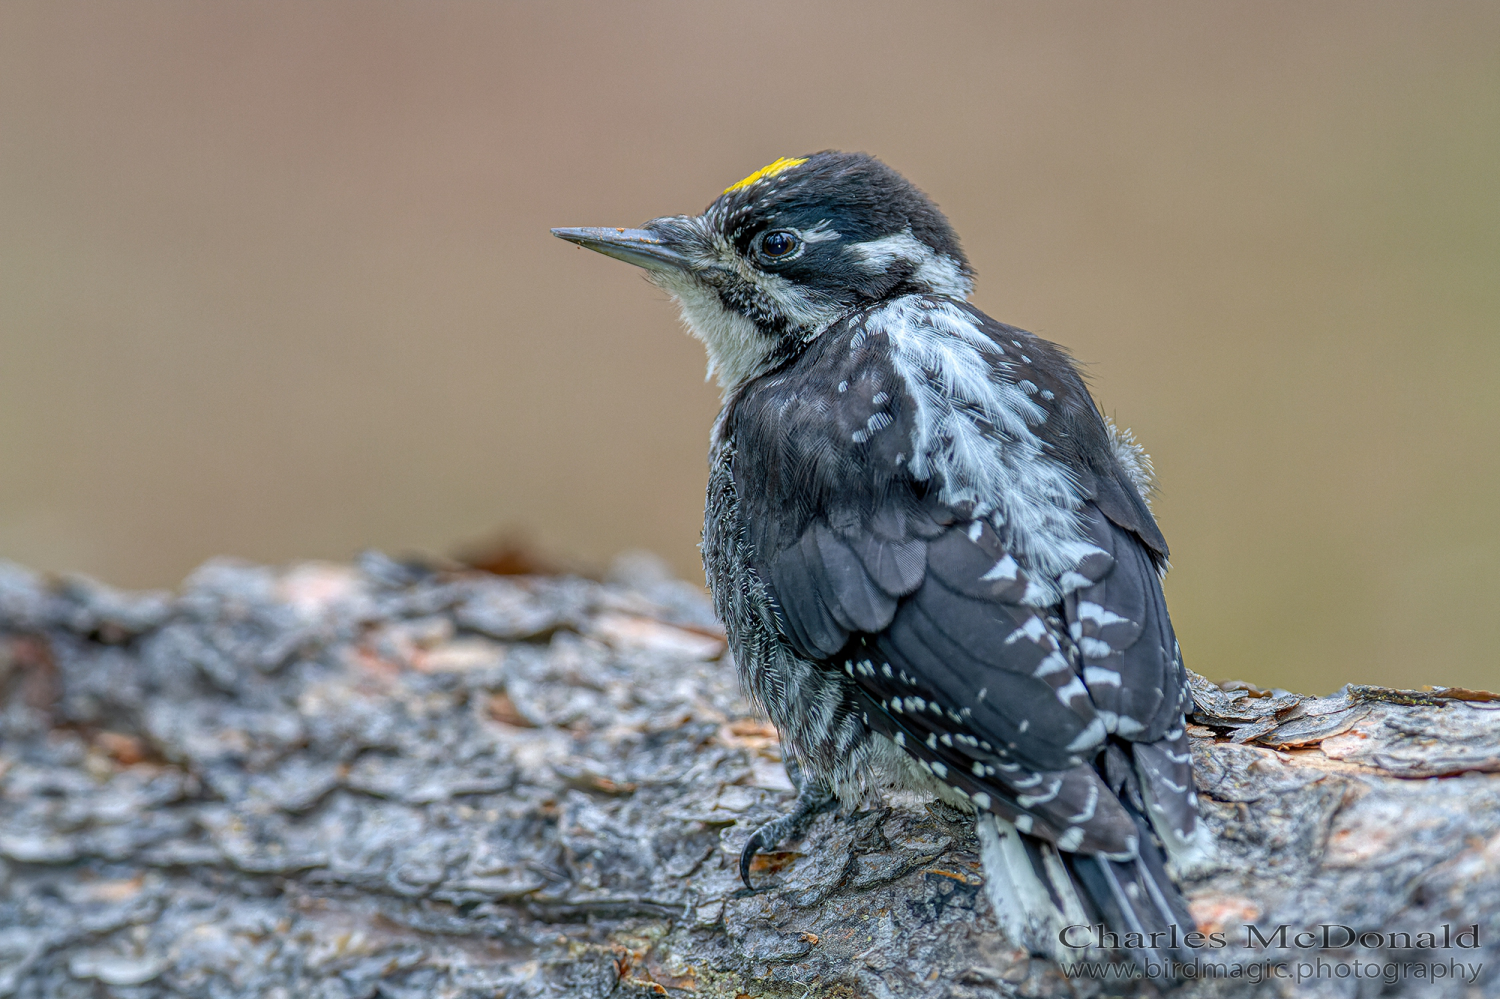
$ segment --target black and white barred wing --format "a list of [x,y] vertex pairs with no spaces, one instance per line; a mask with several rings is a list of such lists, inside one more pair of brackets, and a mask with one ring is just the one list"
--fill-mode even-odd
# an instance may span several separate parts
[[893,738],[938,778],[980,806],[1065,849],[1114,854],[1133,854],[1137,830],[1114,796],[1088,762],[1105,739],[1105,730],[1061,633],[1061,623],[1051,612],[1022,602],[1030,582],[985,523],[957,526],[929,546],[928,573],[919,589],[899,607],[888,628],[876,635],[859,639],[845,666],[870,701],[869,724]]
[[1169,618],[1155,562],[1136,536],[1095,511],[1089,522],[1091,536],[1114,562],[1107,574],[1065,596],[1063,613],[1081,660],[1082,676],[1099,717],[1113,734],[1129,742],[1139,786],[1130,782],[1131,792],[1176,855],[1189,848],[1197,826],[1197,802],[1193,792],[1191,758],[1183,717],[1191,707],[1191,695],[1178,644]]
[[[908,562],[900,572],[872,571],[858,555],[864,536],[847,537],[816,517],[798,542],[770,560],[773,595],[789,636],[804,654],[848,674],[860,688],[865,721],[914,756],[933,776],[980,806],[1016,823],[1019,828],[1068,849],[1115,854],[1133,854],[1137,829],[1087,760],[1105,739],[1105,728],[1062,638],[1063,621],[1044,610],[1021,603],[1030,581],[1000,545],[992,528],[980,522],[954,523],[928,538],[888,539],[866,551],[921,549],[920,578]],[[822,648],[811,648],[798,635],[824,639]]]
[[[1059,458],[1035,432],[1015,451],[1018,421],[1055,419],[1052,431],[1075,443],[1081,435],[1062,426],[1082,387],[1050,371],[1020,348],[1005,376],[1018,377],[1046,403],[998,415],[991,399],[966,400],[1006,362],[1002,343],[975,361],[977,331],[972,325],[955,350],[970,369],[954,375],[942,350],[902,357],[901,331],[877,315],[829,334],[789,371],[757,385],[736,407],[736,479],[756,560],[786,638],[804,657],[849,674],[859,687],[869,725],[898,742],[940,781],[1025,830],[1070,850],[1132,854],[1137,831],[1112,790],[1087,762],[1127,717],[1137,738],[1154,736],[1180,699],[1165,664],[1131,651],[1166,621],[1149,616],[1161,599],[1153,559],[1132,531],[1119,528],[1091,501],[1057,496]],[[953,492],[1004,475],[1027,477],[1006,497],[1015,502],[1075,502],[1080,531],[1063,539],[1066,581],[1029,574],[1001,530],[1027,518],[1044,530],[1056,510],[1008,511]],[[1010,468],[965,475],[951,463],[980,446],[1011,447]],[[935,405],[948,406],[937,428],[949,467],[928,456],[924,479],[912,470],[924,437],[933,447]],[[1091,640],[1092,659],[1079,656],[1082,637]],[[1086,465],[1073,481],[1089,482]],[[1083,407],[1098,421],[1085,393]],[[1051,462],[1035,470],[1026,461]]]

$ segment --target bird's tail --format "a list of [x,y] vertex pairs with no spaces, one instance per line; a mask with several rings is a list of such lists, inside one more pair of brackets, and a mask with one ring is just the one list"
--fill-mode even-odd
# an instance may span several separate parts
[[1098,942],[1107,948],[1128,952],[1148,977],[1175,980],[1174,965],[1191,960],[1191,952],[1184,938],[1197,927],[1178,888],[1165,871],[1165,853],[1144,821],[1136,815],[1141,844],[1136,858],[1121,863],[1096,855],[1064,854],[1063,861],[1080,893],[1085,911],[1089,912],[1115,936]]
[[1012,939],[1023,942],[1031,951],[1064,963],[1101,958],[1113,951],[1131,955],[1142,974],[1162,982],[1177,981],[1176,966],[1192,959],[1184,938],[1197,928],[1178,889],[1166,872],[1164,851],[1149,825],[1139,815],[1133,815],[1140,830],[1138,857],[1120,862],[1099,856],[1061,852],[1049,843],[1019,833],[1011,824],[990,814],[980,817],[979,827],[988,892],[1001,925]]

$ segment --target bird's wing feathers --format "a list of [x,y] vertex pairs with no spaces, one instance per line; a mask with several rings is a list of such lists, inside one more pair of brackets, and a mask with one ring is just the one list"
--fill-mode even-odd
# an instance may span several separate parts
[[1063,613],[1082,659],[1083,677],[1095,706],[1112,731],[1134,741],[1154,742],[1178,725],[1188,704],[1189,688],[1158,576],[1149,553],[1131,533],[1098,512],[1087,521],[1093,541],[1113,557],[1113,569],[1093,583],[1066,595]]
[[735,479],[754,562],[770,594],[785,638],[806,658],[849,673],[867,701],[868,724],[898,741],[938,778],[1067,848],[1125,854],[1134,850],[1135,825],[1086,761],[1113,730],[1132,738],[1159,737],[1183,687],[1155,566],[1166,554],[1148,510],[1110,457],[1103,422],[1069,364],[1051,364],[1048,344],[978,316],[1001,333],[1027,337],[1024,375],[1050,407],[1048,432],[1060,438],[1048,458],[1066,464],[1080,488],[1083,524],[1098,553],[1076,565],[1075,593],[1051,606],[1035,606],[1032,577],[990,520],[940,498],[939,482],[915,479],[910,470],[919,417],[910,386],[891,361],[891,346],[878,329],[831,329],[789,368],[753,384],[734,404]]

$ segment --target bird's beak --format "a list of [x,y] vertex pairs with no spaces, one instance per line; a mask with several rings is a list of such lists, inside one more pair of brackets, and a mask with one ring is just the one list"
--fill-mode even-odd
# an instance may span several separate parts
[[688,260],[660,233],[647,229],[581,227],[577,228],[553,228],[551,233],[560,238],[620,260],[655,271],[688,270]]

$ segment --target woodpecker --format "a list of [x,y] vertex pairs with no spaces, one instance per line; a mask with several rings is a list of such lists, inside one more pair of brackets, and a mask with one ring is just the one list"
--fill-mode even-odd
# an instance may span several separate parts
[[724,403],[713,428],[702,549],[706,576],[747,696],[776,724],[797,796],[792,812],[752,833],[740,860],[746,885],[754,853],[802,833],[813,815],[895,789],[928,791],[975,815],[988,894],[1003,930],[1034,952],[1060,959],[1088,954],[1099,923],[1141,964],[1186,958],[1182,938],[1196,928],[1173,878],[1202,865],[1210,846],[1197,812],[1185,717],[1192,698],[1161,587],[1169,550],[1149,508],[1150,462],[1131,436],[1103,418],[1066,350],[968,305],[973,273],[954,230],[931,200],[893,169],[866,154],[826,151],[774,161],[725,190],[702,214],[659,217],[638,228],[558,228],[555,236],[639,266],[678,303],[689,331],[703,342]]

